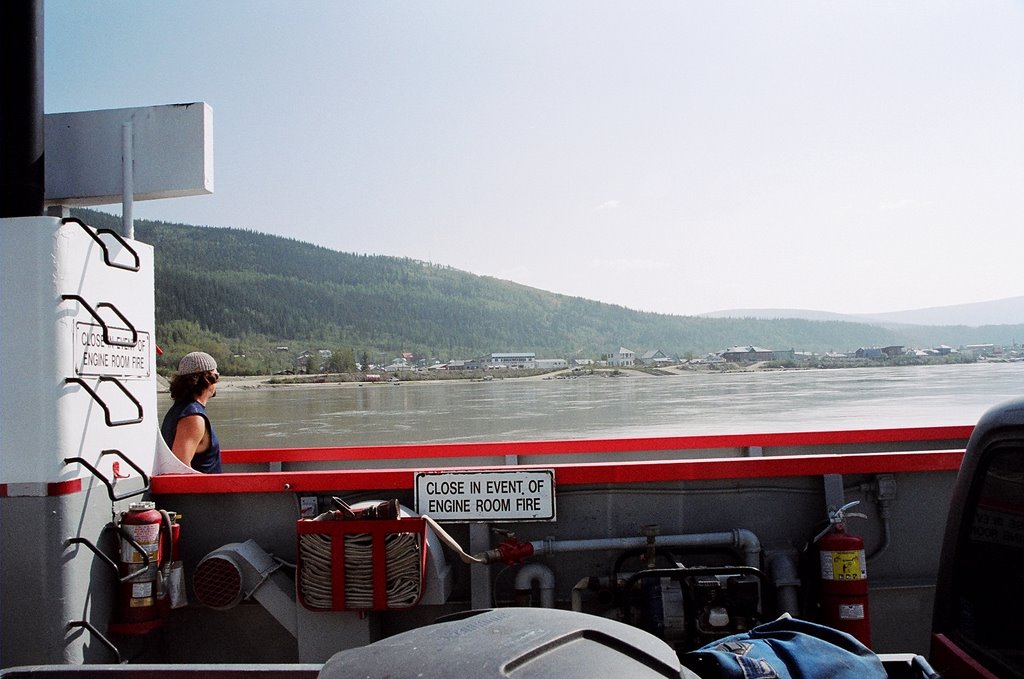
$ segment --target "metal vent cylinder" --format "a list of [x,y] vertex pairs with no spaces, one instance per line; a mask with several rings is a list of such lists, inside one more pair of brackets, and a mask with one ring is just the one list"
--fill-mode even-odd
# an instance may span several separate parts
[[219,610],[231,609],[243,599],[242,573],[239,565],[230,553],[219,550],[208,555],[198,564],[193,579],[194,590],[197,598],[204,606]]
[[296,607],[293,580],[279,570],[281,564],[251,539],[243,543],[230,543],[206,555],[198,564],[193,579],[193,587],[196,597],[203,605],[219,610],[231,609],[245,598],[253,597],[292,634],[296,634]]

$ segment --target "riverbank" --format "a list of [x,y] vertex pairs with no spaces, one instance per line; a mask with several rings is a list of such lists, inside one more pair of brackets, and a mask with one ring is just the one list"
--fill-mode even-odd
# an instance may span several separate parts
[[[223,392],[263,389],[311,388],[354,388],[359,387],[382,388],[406,385],[431,384],[454,381],[479,382],[501,380],[532,381],[537,380],[590,379],[638,379],[671,376],[687,376],[717,374],[806,371],[811,370],[831,370],[849,368],[896,367],[975,362],[962,360],[952,361],[946,360],[916,360],[912,362],[884,363],[863,361],[791,366],[767,362],[694,367],[690,365],[679,365],[656,368],[639,367],[627,368],[569,368],[554,370],[527,370],[511,369],[482,372],[439,373],[435,371],[412,371],[382,376],[374,374],[367,376],[352,374],[221,376],[218,389]],[[158,380],[158,392],[168,392],[168,381],[161,376]]]
[[[229,376],[222,375],[218,383],[218,391],[225,392],[265,389],[311,388],[385,388],[404,385],[435,384],[454,381],[484,382],[507,380],[526,381],[560,379],[611,378],[650,378],[671,374],[686,374],[693,371],[649,372],[644,370],[624,368],[607,368],[582,372],[571,369],[548,371],[503,370],[484,374],[476,373],[439,376],[435,373],[412,372],[377,380],[360,379],[350,374],[289,375]],[[166,379],[158,377],[158,391],[165,392],[169,389]]]
[[448,376],[426,375],[415,373],[376,380],[359,379],[355,376],[347,374],[302,375],[290,376],[222,376],[218,384],[218,391],[235,391],[259,389],[275,389],[300,387],[305,388],[313,387],[348,388],[366,387],[371,388],[385,388],[404,385],[433,384],[451,381],[489,381],[509,379],[522,380],[536,380],[553,378],[560,374],[572,372],[566,369],[557,371],[544,371],[534,374],[530,371],[503,371],[500,376],[489,374],[481,376],[477,374],[471,375]]

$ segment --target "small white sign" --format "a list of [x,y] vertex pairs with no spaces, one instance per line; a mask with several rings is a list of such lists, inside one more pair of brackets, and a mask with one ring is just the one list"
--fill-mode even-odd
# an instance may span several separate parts
[[416,472],[415,479],[417,513],[429,515],[434,521],[467,521],[490,522],[517,521],[555,521],[554,469],[470,472]]
[[131,378],[146,378],[150,376],[151,368],[151,349],[149,332],[136,332],[135,344],[131,345],[133,338],[131,330],[116,328],[109,328],[109,338],[113,343],[107,344],[102,326],[90,323],[76,322],[74,333],[75,375],[104,376]]

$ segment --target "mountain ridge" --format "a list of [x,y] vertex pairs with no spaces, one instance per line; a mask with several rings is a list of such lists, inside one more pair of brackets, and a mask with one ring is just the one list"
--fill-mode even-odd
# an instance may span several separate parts
[[1024,296],[1018,296],[978,302],[937,306],[889,312],[880,312],[856,314],[847,314],[822,310],[775,308],[761,309],[751,308],[722,310],[704,313],[698,316],[710,318],[798,319],[816,321],[843,321],[874,324],[886,326],[956,326],[979,327],[991,325],[1013,325],[1024,324]]

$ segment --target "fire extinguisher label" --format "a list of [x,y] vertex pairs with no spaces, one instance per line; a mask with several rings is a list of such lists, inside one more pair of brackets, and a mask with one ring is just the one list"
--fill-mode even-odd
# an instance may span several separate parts
[[846,581],[867,579],[866,557],[863,550],[855,551],[820,551],[821,576],[822,580],[833,580]]
[[[128,533],[152,558],[157,552],[159,544],[159,538],[160,524],[143,524],[141,525],[121,525]],[[143,556],[127,541],[122,541],[121,550],[121,562],[126,563],[143,563]]]
[[151,581],[132,583],[132,590],[131,597],[129,601],[129,606],[133,608],[140,607],[145,607],[154,605],[153,595],[153,582]]
[[865,619],[865,615],[864,606],[861,604],[840,604],[838,607],[839,618],[842,620],[861,620]]

